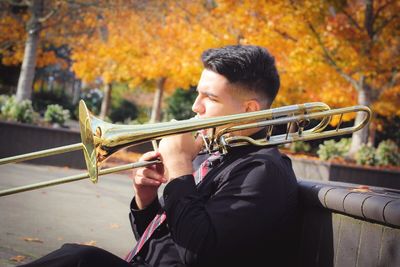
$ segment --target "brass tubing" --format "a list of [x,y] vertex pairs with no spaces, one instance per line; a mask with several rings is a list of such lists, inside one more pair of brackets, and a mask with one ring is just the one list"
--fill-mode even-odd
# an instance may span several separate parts
[[0,165],[10,163],[14,163],[33,159],[43,157],[69,152],[73,151],[80,150],[84,147],[82,143],[77,143],[75,144],[74,144],[48,149],[30,153],[4,158],[0,159]]
[[[0,191],[0,197],[8,195],[22,192],[46,187],[81,180],[89,177],[88,173],[73,175],[53,180],[49,181],[41,182],[24,186],[17,187]],[[135,168],[142,167],[158,163],[162,161],[156,160],[154,161],[145,161],[137,162],[110,168],[104,169],[99,171],[99,175],[103,175]]]
[[228,146],[233,147],[248,144],[262,146],[278,145],[298,141],[307,141],[349,134],[359,130],[365,126],[370,120],[371,116],[371,112],[369,108],[364,106],[355,106],[331,110],[324,112],[318,112],[310,114],[281,118],[271,121],[258,122],[245,125],[234,126],[224,131],[224,134],[235,131],[251,128],[256,128],[268,126],[274,124],[287,124],[299,120],[310,120],[328,116],[330,117],[334,115],[355,112],[363,112],[365,115],[362,121],[356,125],[349,127],[321,132],[321,128],[318,129],[314,128],[304,131],[302,136],[300,136],[296,133],[289,133],[273,136],[268,139],[262,140],[254,140],[246,136],[236,136],[228,137],[224,140]]

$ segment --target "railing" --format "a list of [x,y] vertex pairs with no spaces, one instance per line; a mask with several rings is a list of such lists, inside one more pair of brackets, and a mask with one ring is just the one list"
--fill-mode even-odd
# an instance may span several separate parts
[[356,184],[329,182],[319,182],[299,179],[301,210],[301,220],[299,232],[300,237],[299,264],[306,267],[321,266],[327,267],[336,266],[372,266],[400,266],[400,191],[381,187],[361,187]]

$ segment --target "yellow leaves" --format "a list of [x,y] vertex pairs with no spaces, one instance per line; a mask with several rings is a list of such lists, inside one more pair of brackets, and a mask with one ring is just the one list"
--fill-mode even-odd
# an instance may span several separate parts
[[[74,62],[73,69],[79,77],[84,79],[100,77],[106,81],[129,81],[131,85],[136,84],[142,79],[156,79],[160,77],[168,77],[167,88],[174,86],[184,87],[190,85],[200,72],[201,68],[199,61],[200,53],[210,44],[202,41],[210,38],[199,38],[198,30],[202,30],[203,36],[208,35],[198,23],[192,27],[187,21],[193,19],[187,14],[198,14],[198,10],[205,8],[197,3],[180,3],[175,6],[173,1],[170,6],[175,12],[170,14],[166,14],[162,17],[148,16],[147,9],[140,12],[136,10],[124,10],[108,15],[106,21],[113,21],[107,26],[109,34],[108,42],[102,42],[98,39],[93,39],[79,47],[74,48],[73,54]],[[94,57],[87,56],[94,53]]]
[[342,116],[340,115],[336,115],[332,116],[332,119],[330,123],[333,126],[337,126],[339,122],[342,123],[348,121],[349,121],[355,118],[355,113],[347,113]]
[[373,106],[374,111],[383,116],[387,117],[400,116],[400,111],[399,107],[400,103],[400,85],[397,85],[387,90],[380,96],[379,101],[376,101]]
[[89,241],[81,243],[83,245],[92,246],[96,246],[97,242],[98,241],[92,240]]
[[18,263],[22,263],[28,258],[25,256],[21,255],[17,255],[12,257],[8,260],[13,261]]
[[40,50],[38,53],[37,63],[36,63],[39,68],[60,62],[61,60],[57,58],[54,52],[55,51],[45,51]]
[[34,237],[24,237],[23,240],[27,242],[42,243],[44,242],[38,238]]
[[118,229],[122,227],[118,224],[116,223],[112,223],[109,225],[110,229]]
[[[202,68],[200,56],[205,49],[231,44],[254,44],[267,47],[275,56],[282,79],[282,88],[278,101],[285,103],[293,103],[301,101],[324,101],[336,106],[355,104],[357,100],[355,92],[337,71],[338,68],[357,82],[362,75],[367,76],[374,88],[381,88],[388,80],[390,70],[399,65],[398,49],[400,42],[398,37],[398,17],[384,27],[370,48],[368,35],[365,29],[365,3],[361,1],[333,2],[321,0],[296,1],[280,0],[261,1],[247,0],[238,1],[230,0],[217,0],[213,1],[146,1],[138,6],[128,6],[125,1],[119,1],[107,8],[88,8],[79,12],[76,20],[72,21],[67,4],[59,0],[62,27],[48,28],[41,35],[45,43],[68,44],[72,50],[73,70],[77,76],[85,81],[93,81],[100,78],[105,82],[126,82],[132,87],[146,81],[163,77],[167,78],[166,86],[167,90],[195,85]],[[10,16],[0,17],[0,25],[13,25],[0,28],[0,42],[6,38],[24,40],[26,37],[23,25],[19,24]],[[400,6],[391,2],[386,6],[380,2],[374,4],[376,8],[382,8],[380,15],[374,21],[374,30],[386,19],[400,12]],[[7,64],[16,64],[21,61],[23,54],[23,43],[14,45],[11,54],[6,50],[0,50],[3,62]],[[57,62],[54,53],[40,51],[38,61],[39,67]],[[387,115],[390,105],[382,105],[376,108]],[[396,99],[391,95],[379,100],[388,103]],[[90,35],[71,35],[71,33],[86,31],[90,31]],[[106,30],[107,38],[101,38],[101,29]],[[316,32],[311,31],[311,24]]]
[[113,74],[109,71],[104,71],[101,76],[103,80],[104,83],[107,84],[113,82]]

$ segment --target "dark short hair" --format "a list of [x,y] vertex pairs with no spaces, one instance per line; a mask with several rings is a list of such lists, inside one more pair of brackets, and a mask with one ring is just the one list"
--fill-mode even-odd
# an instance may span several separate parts
[[209,49],[203,52],[201,57],[204,67],[207,69],[215,72],[226,77],[229,82],[233,84],[254,92],[259,96],[267,100],[267,105],[270,106],[278,93],[280,85],[280,78],[275,63],[275,58],[271,55],[267,49],[259,46],[249,45],[232,45],[224,47]]

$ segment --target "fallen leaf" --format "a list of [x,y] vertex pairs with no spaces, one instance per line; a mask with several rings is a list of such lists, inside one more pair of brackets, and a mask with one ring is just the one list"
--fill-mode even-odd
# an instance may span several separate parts
[[109,227],[112,229],[117,229],[121,227],[119,224],[115,223],[111,223]]
[[26,256],[21,255],[17,255],[15,256],[10,258],[9,260],[19,263],[23,262],[26,258]]
[[29,242],[43,243],[43,241],[38,238],[26,237],[24,237],[23,240]]
[[350,191],[355,192],[372,192],[368,186],[360,185],[362,186],[359,186],[350,190]]
[[83,245],[94,246],[95,246],[97,242],[93,240],[90,241],[82,243]]

